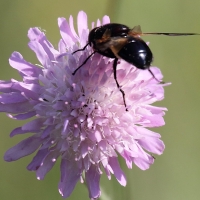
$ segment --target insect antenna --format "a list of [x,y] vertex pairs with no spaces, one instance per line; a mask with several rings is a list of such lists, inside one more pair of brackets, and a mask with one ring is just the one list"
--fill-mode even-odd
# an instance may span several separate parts
[[[71,74],[74,75],[75,75],[76,72],[88,61],[90,57],[96,53],[96,51],[93,52],[93,53],[89,55],[81,65]],[[86,47],[87,46],[83,47],[86,48]],[[78,51],[78,50],[77,49],[77,51]]]

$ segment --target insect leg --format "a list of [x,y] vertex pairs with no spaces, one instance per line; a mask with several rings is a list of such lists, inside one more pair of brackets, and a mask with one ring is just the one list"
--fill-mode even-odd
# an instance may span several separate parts
[[81,65],[71,74],[74,75],[75,75],[76,72],[88,61],[90,57],[96,53],[96,51],[93,52],[93,53],[89,55]]
[[117,67],[118,58],[115,58],[114,61],[113,66],[114,78],[116,82],[118,88],[122,94],[124,105],[126,109],[127,112],[128,110],[126,105],[125,96],[125,92],[121,89],[119,84],[117,80],[117,69],[116,71]]
[[72,55],[77,52],[80,51],[84,51],[89,44],[88,42],[82,49],[79,49],[73,52]]
[[165,82],[158,80],[150,69],[149,67],[148,70],[151,74],[155,80],[162,84],[166,83]]

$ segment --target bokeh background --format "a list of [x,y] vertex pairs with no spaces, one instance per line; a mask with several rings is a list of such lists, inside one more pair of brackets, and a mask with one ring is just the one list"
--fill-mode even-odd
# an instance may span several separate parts
[[[131,200],[200,200],[200,36],[182,37],[150,36],[145,36],[143,39],[150,42],[150,46],[154,54],[154,65],[160,67],[163,73],[165,81],[173,82],[171,86],[166,88],[166,96],[164,101],[158,103],[157,105],[165,107],[169,110],[165,117],[166,123],[165,127],[154,129],[161,134],[166,146],[166,150],[162,156],[157,156],[155,163],[148,171],[142,171],[135,167],[129,171],[121,159],[121,165],[127,176],[128,183],[125,188],[119,185],[113,176],[110,182],[104,175],[101,180],[101,184],[107,198],[103,197],[104,200],[120,200],[124,199]],[[152,0],[148,1],[140,0],[83,0],[75,0],[71,1],[67,0],[25,0],[16,0],[12,1],[4,0],[0,0],[0,80],[6,80],[12,77],[18,79],[19,77],[16,71],[9,66],[8,61],[10,54],[14,51],[18,51],[30,62],[37,63],[34,53],[27,48],[27,32],[30,27],[40,27],[46,30],[48,39],[56,46],[60,37],[57,22],[57,17],[65,17],[68,19],[70,14],[74,15],[75,22],[78,11],[83,10],[87,12],[89,22],[96,21],[97,18],[102,18],[105,14],[111,16],[111,21],[125,24],[131,27],[140,24],[144,32],[196,32],[200,33],[200,0]],[[37,181],[35,174],[26,170],[26,166],[31,160],[32,156],[27,157],[12,163],[7,163],[3,161],[4,152],[23,138],[20,136],[10,139],[9,134],[13,128],[20,126],[22,122],[9,119],[5,114],[0,114],[0,124],[1,128],[0,141],[0,200],[57,200],[62,199],[57,190],[57,185],[60,177],[59,166],[59,161],[56,165],[46,177],[44,181]],[[86,189],[83,184],[78,184],[75,190],[69,199],[88,199],[88,194]]]

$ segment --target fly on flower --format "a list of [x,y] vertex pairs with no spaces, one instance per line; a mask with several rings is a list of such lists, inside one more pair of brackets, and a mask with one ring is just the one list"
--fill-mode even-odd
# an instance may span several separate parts
[[153,55],[150,49],[146,43],[139,37],[142,35],[158,35],[177,36],[200,35],[195,33],[142,33],[140,26],[136,26],[132,29],[131,29],[125,25],[121,24],[114,23],[111,23],[92,29],[89,34],[88,39],[88,43],[81,49],[79,49],[72,53],[73,54],[79,51],[85,50],[88,45],[92,47],[94,51],[86,59],[72,74],[74,75],[87,61],[90,57],[96,53],[98,53],[109,58],[114,58],[113,67],[114,77],[117,86],[122,94],[124,104],[127,112],[128,110],[126,106],[125,93],[120,86],[117,79],[117,67],[118,59],[122,59],[138,68],[143,70],[147,69],[151,74],[158,82],[163,83],[163,82],[157,79],[151,70],[150,67],[153,60]]
[[[12,120],[26,120],[23,125],[11,131],[10,136],[32,134],[8,150],[4,156],[4,161],[11,162],[34,153],[32,161],[28,164],[27,169],[36,172],[37,180],[42,180],[60,158],[61,162],[60,169],[59,193],[65,198],[70,196],[78,181],[86,183],[90,199],[97,199],[101,196],[100,179],[103,172],[107,175],[108,179],[113,175],[122,186],[126,186],[126,177],[118,161],[119,155],[123,158],[128,168],[136,165],[142,170],[147,170],[154,162],[154,154],[161,155],[165,147],[160,135],[146,128],[159,127],[165,124],[163,117],[167,109],[163,107],[157,107],[151,104],[164,99],[164,87],[168,84],[158,84],[148,71],[143,71],[123,60],[117,63],[116,71],[113,77],[113,61],[107,56],[101,56],[99,52],[93,56],[87,57],[93,52],[93,48],[86,48],[82,53],[72,54],[79,46],[83,46],[87,43],[89,32],[86,13],[82,11],[78,15],[78,34],[74,31],[73,19],[70,15],[69,22],[64,18],[59,18],[58,23],[61,36],[57,49],[52,45],[42,30],[36,27],[28,29],[29,48],[35,53],[39,64],[33,64],[25,60],[19,52],[13,52],[9,59],[10,65],[20,73],[21,80],[11,79],[7,81],[0,81],[0,112],[5,112]],[[123,85],[123,90],[126,94],[126,101],[129,112],[125,112],[121,94],[116,86],[116,79]],[[101,23],[98,19],[95,26],[100,27],[110,23],[109,16],[104,16]],[[152,72],[158,80],[162,80],[162,74],[157,67],[151,67]],[[72,74],[82,63],[86,60],[84,67],[80,68],[74,77]],[[112,51],[108,50],[105,55],[113,54],[113,58],[117,59]],[[93,35],[91,43],[96,44]],[[113,78],[117,73],[117,79]]]

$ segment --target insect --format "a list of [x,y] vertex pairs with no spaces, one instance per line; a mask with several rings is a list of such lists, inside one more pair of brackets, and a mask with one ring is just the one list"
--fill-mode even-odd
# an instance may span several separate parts
[[125,92],[121,88],[118,82],[117,77],[117,70],[118,59],[122,59],[139,69],[146,70],[146,69],[150,72],[154,79],[160,83],[164,83],[157,79],[154,75],[150,68],[151,64],[153,60],[153,55],[150,49],[146,43],[139,36],[146,35],[158,35],[177,36],[200,35],[195,33],[156,33],[158,32],[152,33],[142,33],[140,26],[136,26],[131,29],[127,26],[122,24],[113,23],[109,23],[99,27],[97,27],[91,30],[88,37],[88,43],[81,49],[76,50],[71,54],[73,54],[79,51],[84,51],[88,45],[92,47],[94,51],[88,56],[85,60],[72,74],[73,76],[95,53],[98,53],[109,58],[114,58],[113,67],[114,78],[117,86],[122,94],[123,100],[124,105],[127,111],[128,111],[125,98]]

